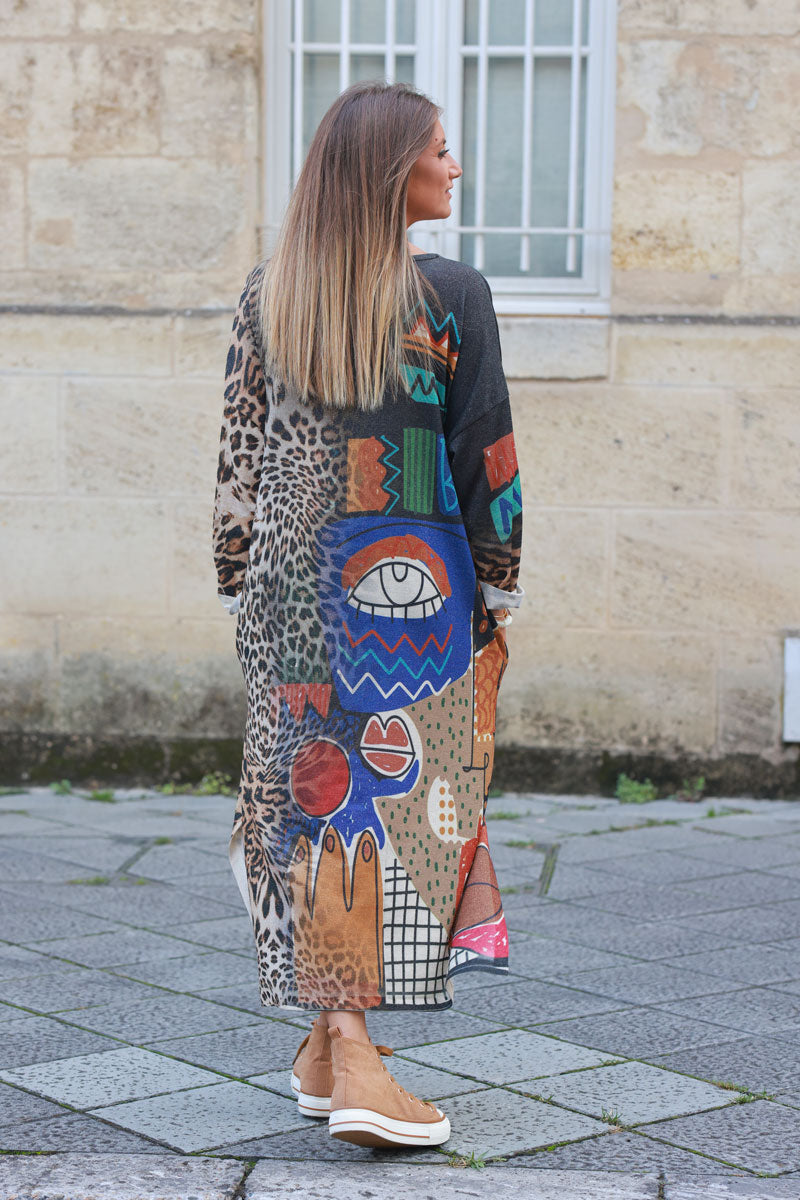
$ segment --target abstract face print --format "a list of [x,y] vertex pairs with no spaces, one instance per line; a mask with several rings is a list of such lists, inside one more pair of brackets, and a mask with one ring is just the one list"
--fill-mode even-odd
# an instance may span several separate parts
[[471,620],[475,581],[470,549],[462,526],[371,516],[349,518],[333,523],[319,534],[325,567],[319,587],[324,636],[334,685],[341,707],[348,711],[384,713],[438,693],[468,670],[471,659]]

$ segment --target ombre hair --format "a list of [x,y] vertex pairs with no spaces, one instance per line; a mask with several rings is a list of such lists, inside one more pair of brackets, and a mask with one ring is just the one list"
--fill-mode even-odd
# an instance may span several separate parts
[[329,108],[318,127],[290,201],[275,251],[264,272],[259,295],[264,356],[271,369],[305,400],[368,410],[380,408],[387,387],[394,395],[403,385],[403,361],[411,356],[418,365],[429,365],[428,345],[408,333],[414,313],[436,294],[413,262],[406,235],[406,198],[411,167],[430,142],[441,109],[409,85],[374,82],[355,84],[344,91]]

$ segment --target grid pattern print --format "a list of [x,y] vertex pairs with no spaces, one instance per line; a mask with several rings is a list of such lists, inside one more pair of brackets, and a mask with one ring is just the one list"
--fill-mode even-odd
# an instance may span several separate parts
[[385,1000],[387,1004],[422,1005],[444,1004],[450,1000],[445,984],[448,956],[446,930],[422,901],[402,865],[395,859],[384,870],[384,944]]

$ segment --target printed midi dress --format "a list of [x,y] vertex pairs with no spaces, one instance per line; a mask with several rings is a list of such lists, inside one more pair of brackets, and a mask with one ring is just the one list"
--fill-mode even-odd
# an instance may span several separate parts
[[[254,928],[262,1004],[300,1009],[445,1008],[453,1002],[453,977],[464,971],[508,972],[508,937],[483,817],[492,767],[497,689],[508,658],[491,609],[518,605],[522,506],[508,395],[489,286],[477,270],[434,253],[414,259],[439,296],[408,317],[405,339],[405,386],[375,411],[343,410],[303,402],[262,363],[257,294],[264,263],[257,264],[247,277],[234,320],[227,362],[213,535],[220,599],[237,618],[236,647],[246,683],[247,711],[241,776],[229,850],[230,862]],[[422,369],[413,349],[424,342],[432,349],[434,370]]]

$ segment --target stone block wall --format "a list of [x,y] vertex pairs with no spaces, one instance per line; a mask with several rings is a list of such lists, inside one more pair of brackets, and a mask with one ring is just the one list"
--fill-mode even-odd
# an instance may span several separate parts
[[[800,794],[798,748],[781,743],[782,638],[800,630],[800,329],[797,300],[800,277],[800,136],[795,118],[800,13],[794,0],[619,0],[619,48],[611,316],[501,318],[504,360],[511,383],[525,499],[525,605],[509,631],[512,663],[501,690],[499,780],[528,788],[611,788],[620,768],[673,785],[702,772],[717,791]],[[235,773],[244,717],[243,685],[233,643],[235,621],[219,609],[210,554],[210,525],[225,354],[233,304],[255,257],[262,214],[259,100],[263,84],[258,0],[15,0],[0,29],[0,501],[0,740],[0,768],[8,778],[192,776],[220,764]]]

